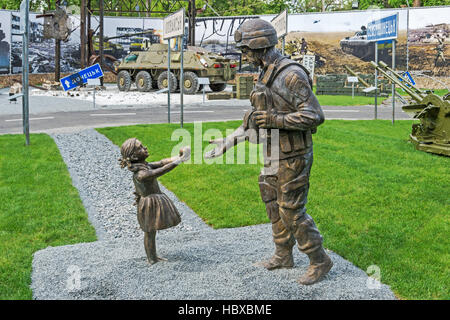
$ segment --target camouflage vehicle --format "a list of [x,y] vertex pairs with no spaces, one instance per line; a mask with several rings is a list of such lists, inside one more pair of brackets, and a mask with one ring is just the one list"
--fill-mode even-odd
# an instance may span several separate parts
[[412,124],[412,131],[409,138],[417,150],[443,155],[450,156],[450,93],[442,97],[430,92],[423,92],[411,84],[405,85],[405,81],[400,81],[401,76],[389,67],[383,62],[376,63],[372,61],[371,64],[378,70],[388,79],[392,81],[410,95],[414,102],[403,106],[403,111],[413,114],[415,119],[419,119],[419,123]]
[[[171,52],[171,66],[170,75],[168,74],[167,67],[168,44],[150,44],[147,50],[143,51],[134,51],[127,55],[120,64],[116,66],[118,87],[120,91],[128,91],[134,81],[138,90],[143,92],[158,88],[163,89],[168,87],[168,81],[171,81],[171,92],[175,92],[178,88],[180,75],[180,63],[181,53],[178,51]],[[208,52],[201,48],[195,47],[189,47],[184,52],[184,93],[189,94],[194,94],[201,89],[198,78],[203,77],[209,78],[211,91],[218,92],[225,89],[227,81],[234,79],[236,72],[237,64],[233,63],[228,59],[219,54]]]

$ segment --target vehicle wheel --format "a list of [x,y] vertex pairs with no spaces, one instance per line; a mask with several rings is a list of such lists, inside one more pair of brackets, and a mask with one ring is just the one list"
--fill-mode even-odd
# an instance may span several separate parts
[[123,70],[119,72],[117,76],[117,84],[120,92],[121,91],[129,91],[129,90],[131,86],[131,77],[128,71],[124,70]]
[[219,92],[225,90],[226,86],[226,83],[218,83],[214,84],[209,84],[209,86],[213,92]]
[[136,76],[135,84],[136,84],[137,89],[141,92],[147,92],[151,90],[152,84],[152,79],[150,74],[146,71],[140,71]]
[[[168,80],[167,82],[168,75],[167,77],[168,73],[169,72],[165,71],[161,73],[158,78],[158,87],[160,90],[168,87]],[[171,86],[171,92],[175,92],[177,90],[178,86],[177,80],[175,76],[171,71],[170,74],[169,78],[171,82],[170,84]]]
[[191,94],[195,94],[198,90],[200,85],[199,86],[198,76],[193,72],[185,72],[184,75],[183,83],[184,81],[183,88],[183,93],[191,95]]

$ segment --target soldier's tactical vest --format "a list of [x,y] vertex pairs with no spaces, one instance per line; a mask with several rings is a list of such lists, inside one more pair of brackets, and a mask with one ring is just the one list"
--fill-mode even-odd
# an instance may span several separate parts
[[[254,108],[259,111],[266,111],[272,114],[286,114],[298,111],[298,106],[291,104],[295,97],[287,89],[276,82],[277,77],[281,75],[281,72],[290,67],[295,66],[302,69],[306,73],[311,89],[312,83],[308,72],[301,64],[283,57],[269,65],[265,73],[260,75],[254,89],[251,93],[250,98],[251,103]],[[309,152],[312,148],[312,134],[311,130],[302,131],[298,130],[291,130],[279,129],[279,159],[282,160]],[[267,140],[262,139],[264,143],[267,143],[267,156],[273,160],[277,160],[276,154],[270,154],[271,146],[271,142],[270,129],[267,132]],[[256,128],[255,124],[248,123],[251,113],[243,120],[247,122],[249,128]],[[285,98],[281,97],[281,93],[285,96],[290,94],[293,97]],[[280,94],[276,94],[278,91]],[[283,80],[281,83],[284,84]]]

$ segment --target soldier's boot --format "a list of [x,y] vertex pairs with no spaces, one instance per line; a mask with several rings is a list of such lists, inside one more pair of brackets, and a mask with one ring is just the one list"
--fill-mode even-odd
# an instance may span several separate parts
[[310,285],[322,280],[325,275],[329,272],[333,265],[331,258],[327,255],[322,246],[322,237],[313,220],[308,214],[305,213],[299,216],[301,217],[294,221],[292,227],[294,236],[297,241],[300,251],[308,255],[310,262],[310,264],[307,270],[298,280],[299,283],[305,285]]
[[275,251],[273,255],[269,260],[260,262],[260,264],[267,269],[270,270],[281,268],[292,268],[294,264],[293,259],[292,251],[295,244],[295,240],[291,233],[287,230],[283,224],[280,218],[277,222],[272,224],[273,235],[273,239],[275,244]]
[[311,285],[318,282],[323,279],[324,276],[329,272],[333,265],[331,258],[327,255],[323,248],[321,248],[307,255],[310,260],[310,264],[307,270],[298,280],[299,283],[303,285]]

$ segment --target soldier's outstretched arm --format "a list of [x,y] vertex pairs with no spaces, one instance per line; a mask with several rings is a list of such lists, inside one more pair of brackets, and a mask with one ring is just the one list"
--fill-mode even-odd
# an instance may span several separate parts
[[227,150],[244,141],[248,140],[253,143],[257,143],[257,140],[255,131],[249,128],[249,124],[250,118],[255,114],[255,109],[252,109],[245,114],[244,119],[242,125],[237,128],[234,132],[223,139],[217,139],[209,141],[210,144],[214,144],[218,145],[213,149],[205,154],[205,158],[208,159],[218,157],[224,154]]
[[207,159],[218,157],[222,155],[229,149],[233,147],[239,143],[245,140],[246,137],[244,125],[243,123],[241,126],[236,129],[233,133],[222,139],[217,139],[209,141],[210,144],[216,144],[215,148],[206,153],[204,157]]

